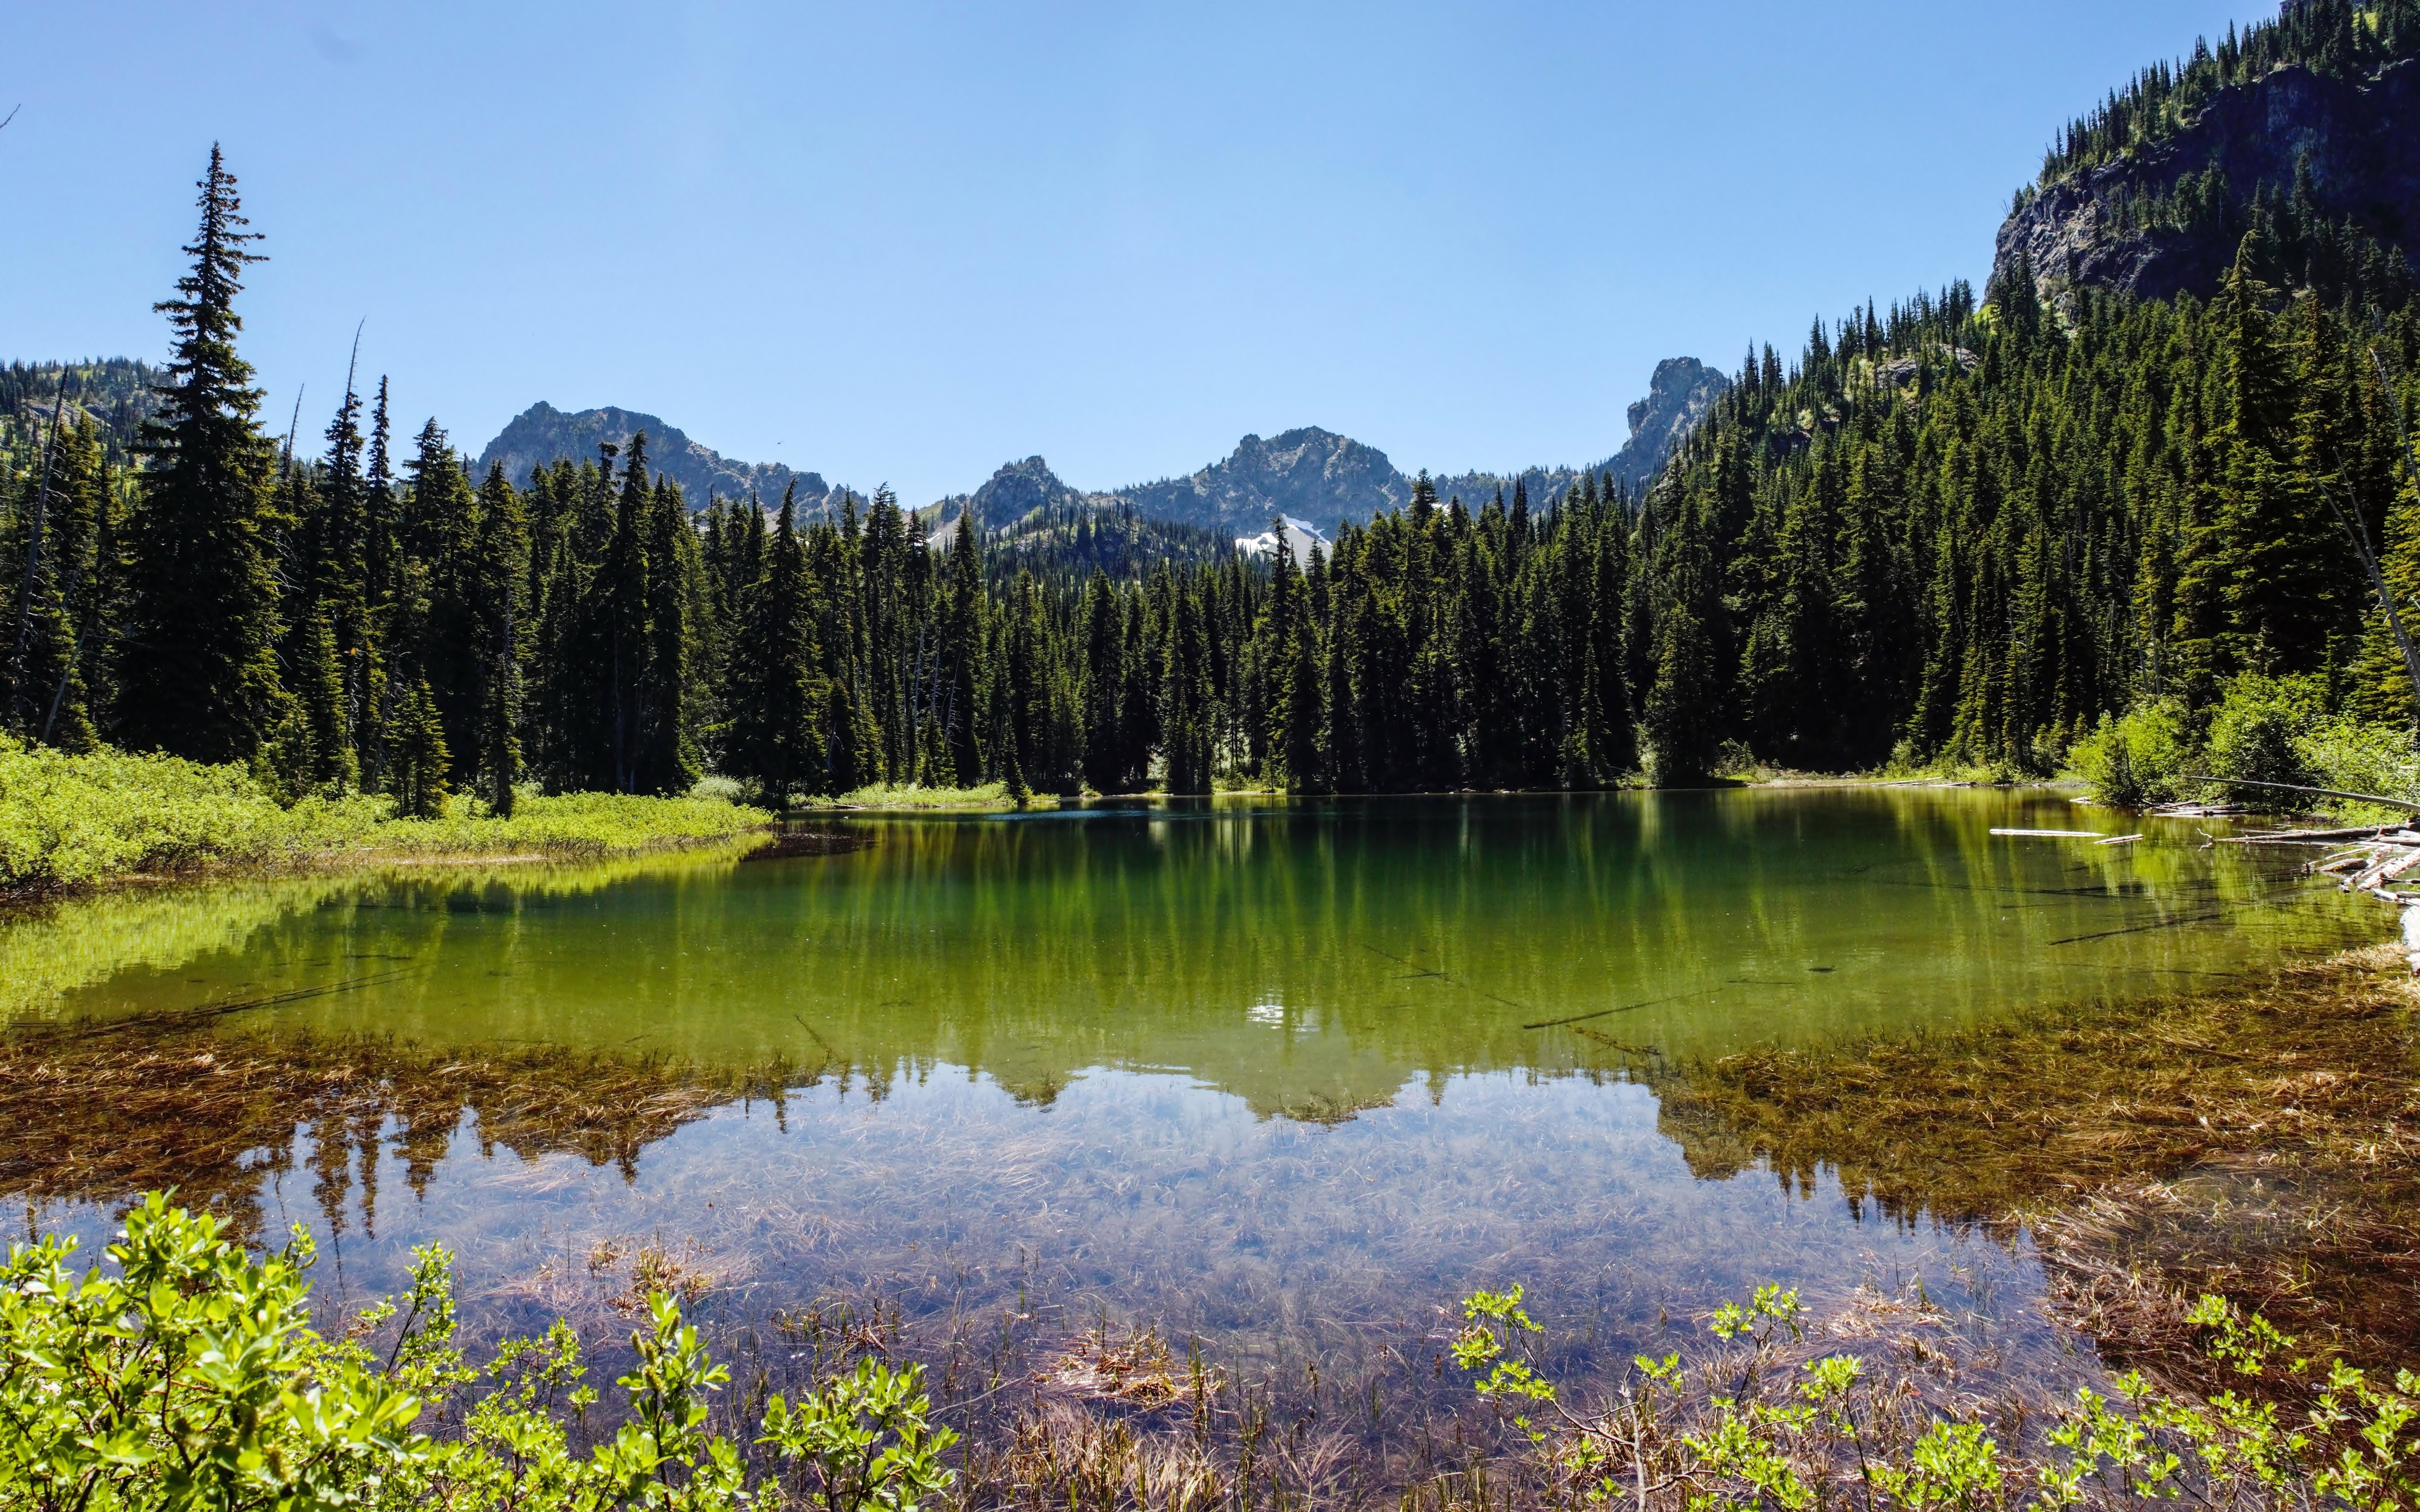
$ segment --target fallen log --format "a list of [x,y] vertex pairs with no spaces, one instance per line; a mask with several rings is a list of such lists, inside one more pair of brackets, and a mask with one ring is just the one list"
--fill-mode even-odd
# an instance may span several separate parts
[[2243,779],[2232,779],[2201,775],[2190,775],[2187,779],[2237,787],[2246,787],[2324,795],[2369,803],[2420,813],[2420,803],[2375,795],[2368,795],[2319,787]]
[[2402,827],[2399,824],[2333,829],[2279,831],[2254,835],[2221,837],[2218,842],[2244,844],[2289,844],[2324,843],[2345,841],[2383,839],[2387,834]]

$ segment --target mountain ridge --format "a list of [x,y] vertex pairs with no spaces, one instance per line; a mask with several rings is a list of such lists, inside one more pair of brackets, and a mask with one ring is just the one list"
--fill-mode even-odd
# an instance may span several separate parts
[[2021,193],[1995,239],[1994,285],[2029,268],[2040,296],[2057,304],[2086,288],[2155,301],[2214,293],[2256,224],[2269,234],[2277,266],[2259,270],[2265,278],[2395,301],[2420,267],[2420,38],[2370,34],[2362,47],[2347,47],[2338,37],[2342,0],[2307,0],[2214,49],[2205,40],[2185,62],[2152,69],[2068,131],[2037,182]]
[[818,472],[795,471],[781,463],[744,463],[726,458],[655,415],[610,406],[566,413],[541,400],[513,419],[481,452],[473,469],[473,477],[484,477],[492,465],[501,464],[511,482],[525,486],[534,468],[564,459],[578,461],[593,458],[601,443],[626,448],[635,432],[646,432],[652,468],[682,486],[693,507],[704,508],[710,496],[735,499],[755,495],[770,507],[795,484],[799,503],[817,512],[834,501],[834,492]]

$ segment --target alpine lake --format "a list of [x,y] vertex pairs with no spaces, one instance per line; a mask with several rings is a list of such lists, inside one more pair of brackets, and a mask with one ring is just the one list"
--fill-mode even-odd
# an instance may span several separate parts
[[[2209,844],[2210,821],[2125,820],[2052,791],[1855,786],[1548,796],[1118,802],[1018,813],[822,818],[766,843],[607,863],[298,874],[117,892],[62,903],[0,923],[0,1007],[12,1072],[0,1091],[0,1178],[26,1232],[72,1231],[97,1255],[135,1193],[166,1185],[264,1243],[307,1225],[332,1317],[402,1287],[417,1244],[454,1250],[466,1324],[489,1336],[568,1316],[609,1348],[644,1286],[679,1289],[698,1319],[768,1358],[796,1359],[857,1336],[939,1361],[942,1397],[972,1400],[1049,1365],[1073,1338],[1149,1335],[1233,1376],[1381,1405],[1463,1387],[1437,1362],[1465,1291],[1521,1283],[1568,1369],[1615,1368],[1720,1301],[1778,1280],[1821,1298],[1919,1293],[2002,1359],[2041,1361],[2091,1347],[2042,1320],[2040,1269],[2024,1232],[1879,1209],[1831,1177],[1787,1179],[1666,1119],[1660,1088],[1735,1051],[1925,1035],[2069,1004],[2194,990],[2385,938],[2388,912],[2302,874],[2311,852]],[[2147,833],[2133,845],[1993,836],[1994,827]]]

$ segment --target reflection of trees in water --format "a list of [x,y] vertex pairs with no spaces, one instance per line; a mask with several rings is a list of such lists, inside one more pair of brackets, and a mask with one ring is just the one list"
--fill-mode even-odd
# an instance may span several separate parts
[[724,1103],[756,1098],[781,1110],[784,1094],[849,1073],[837,1064],[704,1071],[659,1059],[622,1057],[542,1046],[498,1046],[469,1054],[380,1040],[231,1033],[219,1026],[222,1010],[115,1025],[22,1029],[0,1041],[0,1190],[20,1200],[119,1205],[147,1190],[176,1187],[183,1203],[226,1215],[247,1238],[261,1235],[263,1185],[305,1165],[315,1177],[314,1201],[339,1233],[357,1181],[365,1219],[375,1230],[380,1153],[396,1156],[413,1191],[421,1194],[457,1138],[474,1132],[483,1156],[505,1149],[526,1161],[561,1152],[633,1176],[644,1148]]
[[281,875],[232,877],[188,884],[133,887],[41,903],[0,906],[0,1026],[56,1017],[67,995],[131,971],[168,970],[212,953],[240,951],[257,943],[261,933],[332,906],[444,908],[446,898],[506,895],[540,900],[580,897],[646,875],[725,873],[754,841],[611,860],[558,864],[416,866],[371,872],[303,872]]

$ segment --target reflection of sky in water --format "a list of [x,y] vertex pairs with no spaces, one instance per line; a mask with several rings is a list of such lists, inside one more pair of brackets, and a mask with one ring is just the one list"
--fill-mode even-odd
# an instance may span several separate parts
[[[1657,1126],[1655,1099],[1631,1084],[1499,1074],[1449,1077],[1333,1127],[1256,1116],[1241,1102],[1170,1075],[1101,1072],[1078,1078],[1044,1110],[953,1069],[937,1069],[876,1099],[830,1088],[721,1113],[651,1147],[633,1178],[567,1157],[484,1157],[463,1137],[416,1198],[392,1156],[380,1163],[373,1238],[358,1183],[337,1236],[314,1206],[308,1171],[288,1172],[269,1207],[272,1228],[305,1221],[322,1235],[322,1279],[354,1303],[402,1283],[410,1246],[440,1239],[458,1251],[471,1312],[534,1327],[567,1303],[599,1241],[696,1242],[727,1287],[706,1317],[760,1317],[838,1291],[880,1290],[903,1306],[910,1333],[965,1314],[1020,1310],[1076,1332],[1100,1318],[1157,1322],[1223,1359],[1268,1363],[1314,1351],[1342,1367],[1433,1340],[1453,1301],[1473,1287],[1525,1283],[1571,1365],[1621,1362],[1701,1308],[1775,1278],[1804,1287],[1817,1306],[1838,1306],[1860,1282],[1889,1292],[1920,1275],[1930,1292],[2029,1352],[2056,1347],[2029,1307],[2040,1286],[2025,1255],[1977,1235],[1855,1216],[1836,1186],[1797,1193],[1762,1171],[1701,1181]],[[107,1218],[85,1208],[43,1214],[101,1240]]]

